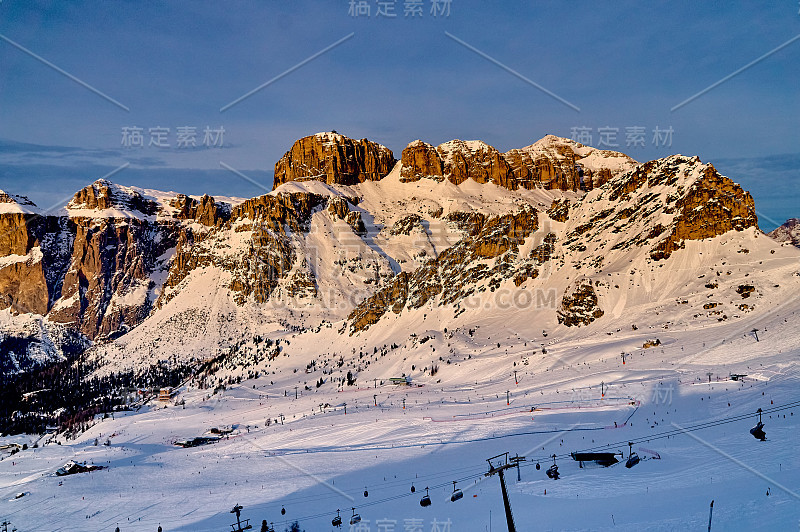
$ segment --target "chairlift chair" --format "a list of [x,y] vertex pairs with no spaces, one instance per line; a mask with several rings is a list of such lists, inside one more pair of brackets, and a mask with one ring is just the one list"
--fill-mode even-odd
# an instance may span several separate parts
[[766,441],[766,435],[763,429],[764,425],[760,420],[756,426],[750,429],[750,434],[754,436],[757,439],[761,441]]
[[627,460],[625,466],[627,468],[631,468],[640,462],[640,458],[639,457],[636,453],[632,453]]
[[552,465],[547,469],[546,473],[548,477],[553,479],[554,480],[558,480],[560,477],[558,470],[558,467],[556,463],[556,455],[553,455],[553,465]]
[[354,525],[360,522],[361,522],[361,517],[359,514],[355,513],[355,508],[352,508],[353,512],[353,514],[350,520],[350,525]]
[[337,514],[332,520],[332,526],[339,527],[343,526],[342,525],[342,519],[340,516],[340,510],[337,509]]
[[757,411],[759,417],[757,425],[750,430],[750,434],[754,436],[757,439],[761,441],[766,441],[766,435],[763,429],[764,425],[762,421],[762,411],[760,407]]
[[625,467],[630,469],[641,461],[637,453],[633,452],[632,449],[633,442],[629,442],[629,457],[626,462]]
[[428,494],[428,489],[426,486],[426,495],[421,498],[420,502],[420,506],[425,507],[431,506],[432,503],[430,498]]
[[458,489],[456,489],[456,481],[453,481],[454,487],[454,491],[451,496],[451,502],[454,502],[462,498],[463,498],[463,494],[462,490]]

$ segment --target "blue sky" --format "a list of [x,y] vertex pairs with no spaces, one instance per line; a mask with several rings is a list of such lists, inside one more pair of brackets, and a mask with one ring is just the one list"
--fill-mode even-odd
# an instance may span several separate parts
[[[389,146],[398,158],[405,144],[417,138],[436,144],[455,138],[484,140],[502,150],[529,144],[549,133],[570,137],[575,127],[590,127],[594,146],[598,144],[600,127],[616,128],[618,149],[641,161],[676,153],[699,155],[754,193],[764,229],[800,213],[800,40],[792,43],[677,110],[674,106],[800,34],[800,4],[792,2],[524,2],[492,0],[451,0],[449,16],[431,16],[431,0],[423,0],[423,17],[404,17],[405,0],[394,1],[397,18],[377,17],[378,0],[368,0],[372,16],[349,16],[350,0],[234,2],[49,2],[1,0],[0,11],[0,113],[0,189],[26,195],[46,208],[127,161],[130,165],[112,177],[117,182],[184,192],[255,196],[264,190],[220,167],[220,160],[270,188],[274,164],[298,137],[332,128],[354,138],[366,137]],[[147,129],[168,126],[170,148],[121,146],[123,126]],[[199,145],[204,127],[225,128],[223,147],[176,148],[177,127],[196,126]],[[220,108],[352,33],[352,37],[222,113]],[[447,36],[447,32],[581,109],[574,110]],[[15,42],[129,108],[128,112],[13,46],[5,38]],[[625,127],[645,127],[645,146],[626,146]],[[653,128],[672,129],[672,146],[653,145]]]

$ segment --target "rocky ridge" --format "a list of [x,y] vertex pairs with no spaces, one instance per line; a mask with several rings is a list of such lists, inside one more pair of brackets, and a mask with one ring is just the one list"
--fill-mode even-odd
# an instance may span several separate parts
[[[344,336],[368,337],[371,328],[401,316],[444,311],[454,323],[504,295],[551,326],[584,327],[604,323],[625,306],[626,293],[636,288],[641,270],[655,271],[694,243],[740,233],[746,239],[757,237],[757,219],[751,195],[699,159],[677,155],[639,165],[623,154],[598,150],[552,136],[524,148],[503,153],[480,141],[453,141],[434,147],[419,140],[408,144],[397,167],[390,151],[379,144],[328,133],[300,138],[276,165],[275,189],[269,194],[243,201],[151,191],[99,181],[77,192],[62,215],[37,215],[34,206],[4,193],[0,200],[0,304],[12,315],[37,315],[96,344],[98,353],[146,352],[154,356],[171,348],[166,334],[180,322],[173,341],[188,342],[185,351],[212,358],[241,336],[258,335],[262,323],[276,323],[289,330],[319,327],[324,322],[339,322]],[[724,310],[696,305],[707,318],[722,319]],[[679,286],[658,297],[690,298]],[[756,285],[748,295],[755,304],[764,294]],[[225,324],[244,319],[233,333]]]

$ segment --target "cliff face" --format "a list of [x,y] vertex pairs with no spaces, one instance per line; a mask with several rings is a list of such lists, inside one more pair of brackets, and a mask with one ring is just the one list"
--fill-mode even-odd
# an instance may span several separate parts
[[161,287],[160,279],[170,266],[171,252],[181,237],[194,232],[186,223],[196,222],[210,227],[221,226],[230,215],[230,205],[218,203],[208,195],[197,199],[183,195],[154,197],[146,191],[99,180],[77,192],[66,208],[67,215],[43,215],[28,201],[0,193],[0,303],[1,308],[10,308],[14,313],[47,315],[49,322],[60,324],[90,339],[126,330],[137,325],[148,315]]
[[286,182],[312,179],[322,181],[329,184],[352,185],[369,180],[379,180],[390,172],[396,161],[390,149],[366,139],[356,140],[334,133],[319,133],[297,140],[292,147],[275,165],[274,189]]
[[401,181],[416,181],[424,177],[440,180],[447,179],[457,185],[470,178],[480,183],[490,182],[511,190],[519,188],[573,191],[588,191],[600,186],[616,175],[634,168],[637,162],[622,153],[594,149],[569,140],[550,135],[530,146],[501,153],[495,148],[480,141],[470,141],[454,140],[435,147],[419,140],[412,142],[402,152]]

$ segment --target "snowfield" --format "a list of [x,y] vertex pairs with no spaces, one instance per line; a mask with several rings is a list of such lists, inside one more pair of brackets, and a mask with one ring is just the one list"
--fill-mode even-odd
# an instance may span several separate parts
[[[710,503],[714,499],[713,530],[796,530],[800,521],[800,405],[798,361],[800,354],[800,302],[792,301],[751,319],[700,328],[678,327],[660,331],[630,329],[610,335],[597,331],[542,337],[548,353],[530,354],[540,343],[487,316],[473,333],[435,334],[425,343],[410,341],[370,367],[354,386],[314,385],[321,372],[305,373],[306,365],[324,346],[319,335],[306,335],[317,345],[300,348],[304,334],[296,334],[291,343],[307,356],[293,355],[282,360],[281,371],[216,392],[184,388],[167,406],[154,400],[136,412],[121,413],[99,422],[75,441],[50,442],[0,460],[0,515],[20,530],[91,531],[121,530],[218,531],[229,529],[235,503],[258,531],[263,518],[280,530],[296,519],[306,531],[331,530],[331,518],[341,509],[345,530],[425,530],[477,531],[506,529],[498,476],[485,478],[487,459],[504,452],[527,457],[519,472],[507,471],[509,494],[518,530],[706,530]],[[447,341],[455,349],[434,377],[414,373],[411,386],[389,385],[388,378],[400,375],[404,357],[429,361],[432,346],[445,353]],[[628,440],[643,461],[629,470],[622,462],[608,468],[589,465],[581,469],[568,453],[592,449],[628,454]],[[229,425],[234,431],[216,443],[184,449],[173,444]],[[108,467],[100,471],[57,478],[53,473],[70,459]],[[748,433],[763,408],[767,442],[759,442]],[[554,481],[544,475],[555,453],[561,479]],[[433,504],[426,509],[418,504],[428,486]],[[656,335],[662,345],[642,350],[642,342]],[[2,441],[33,444],[39,438],[18,436]],[[450,503],[454,479],[465,497]],[[363,517],[360,525],[348,526],[353,507]],[[747,374],[743,381],[731,381],[729,374]]]

